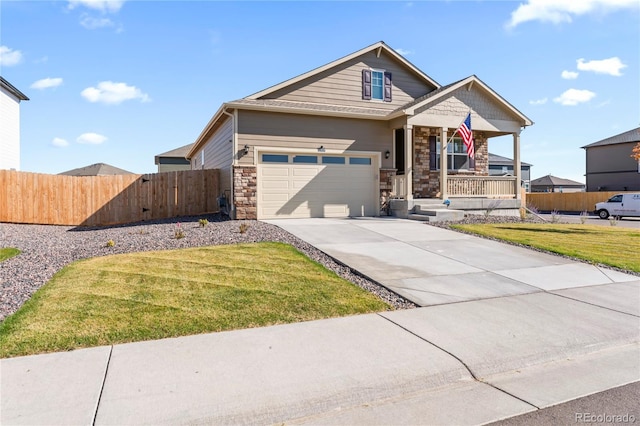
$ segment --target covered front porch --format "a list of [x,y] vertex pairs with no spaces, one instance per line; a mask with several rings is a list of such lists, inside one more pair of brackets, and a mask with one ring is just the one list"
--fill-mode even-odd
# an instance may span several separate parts
[[[522,204],[520,146],[520,135],[522,130],[533,123],[525,116],[501,98],[474,75],[423,97],[399,111],[390,123],[393,130],[392,149],[388,153],[393,156],[393,168],[381,169],[381,196],[387,198],[386,204],[390,206],[393,214],[403,216],[425,205],[436,206],[467,211],[474,213],[483,213],[489,210],[502,214],[518,215]],[[510,143],[512,147],[513,176],[489,176],[489,141],[499,137],[499,143]],[[475,155],[469,155],[461,137],[456,132],[469,113]]]

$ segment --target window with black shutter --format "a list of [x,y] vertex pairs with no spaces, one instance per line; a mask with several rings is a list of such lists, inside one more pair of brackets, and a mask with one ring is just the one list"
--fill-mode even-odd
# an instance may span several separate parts
[[392,102],[392,74],[383,70],[369,69],[362,69],[362,100],[377,100],[387,102]]

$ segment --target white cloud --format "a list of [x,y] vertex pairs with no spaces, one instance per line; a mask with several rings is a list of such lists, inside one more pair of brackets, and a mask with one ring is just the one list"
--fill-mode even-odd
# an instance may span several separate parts
[[611,57],[611,58],[600,60],[593,60],[586,62],[583,58],[577,59],[577,68],[582,71],[591,71],[600,74],[606,74],[614,76],[621,76],[621,69],[628,67],[617,57]]
[[80,24],[85,28],[90,30],[95,29],[109,27],[113,27],[115,24],[111,19],[107,18],[95,18],[87,15],[83,15],[82,20],[81,18]]
[[399,48],[397,49],[395,49],[397,53],[403,56],[405,56],[409,55],[413,53],[413,51],[405,49]]
[[569,89],[556,98],[554,98],[554,102],[559,103],[565,106],[574,106],[589,101],[597,95],[595,93],[588,90]]
[[554,24],[567,23],[572,23],[572,16],[578,16],[593,13],[604,13],[626,8],[630,9],[634,8],[638,8],[638,0],[529,0],[524,4],[520,4],[516,10],[511,13],[511,17],[509,21],[506,25],[507,28],[513,28],[522,23],[532,21],[550,22]]
[[98,145],[104,143],[107,139],[108,138],[104,136],[96,133],[91,132],[87,133],[84,133],[75,140],[79,143],[83,144],[87,144]]
[[547,98],[543,98],[538,100],[533,100],[529,101],[529,104],[532,105],[542,105],[547,103],[548,99]]
[[61,138],[56,137],[51,141],[51,145],[55,147],[66,147],[70,144],[66,140]]
[[59,86],[63,83],[63,79],[61,78],[45,78],[37,81],[33,83],[30,87],[30,88],[37,89],[42,89],[51,88]]
[[119,11],[125,1],[123,0],[69,0],[69,9],[73,9],[79,6],[83,6],[92,9],[100,11],[104,13],[114,13]]
[[579,75],[579,73],[577,72],[564,70],[563,72],[562,70],[561,77],[564,79],[572,80],[577,78]]
[[124,101],[138,99],[142,102],[147,102],[151,100],[148,95],[144,93],[138,88],[134,86],[130,86],[125,83],[108,81],[105,81],[98,83],[97,87],[88,87],[81,92],[81,95],[90,102],[99,102],[107,104],[118,104]]
[[22,52],[18,50],[14,50],[8,47],[3,45],[4,46],[0,46],[0,66],[13,66],[18,64],[22,61],[23,57]]

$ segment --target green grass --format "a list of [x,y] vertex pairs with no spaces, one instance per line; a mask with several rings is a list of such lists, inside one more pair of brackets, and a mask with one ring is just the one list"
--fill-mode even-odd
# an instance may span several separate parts
[[17,312],[0,324],[0,358],[103,345],[288,323],[387,310],[391,309],[389,305],[309,259],[291,246],[279,243],[247,244],[127,254],[94,258],[73,263],[62,269]]
[[0,248],[0,262],[15,256],[19,254],[20,252],[21,251],[15,248]]
[[635,272],[640,272],[640,231],[635,229],[606,227],[589,225],[559,224],[544,224],[506,223],[497,224],[454,225],[453,228],[485,236],[521,244],[595,263],[607,265]]

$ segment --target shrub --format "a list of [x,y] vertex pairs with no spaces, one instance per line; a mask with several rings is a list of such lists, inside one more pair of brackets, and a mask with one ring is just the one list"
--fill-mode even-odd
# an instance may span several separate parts
[[176,226],[175,232],[174,235],[176,239],[180,239],[185,237],[185,234],[181,226],[181,224],[179,221]]
[[611,226],[617,226],[619,218],[618,216],[610,216],[609,218],[609,222]]
[[114,247],[115,245],[115,244],[114,240],[111,239],[107,241],[105,246],[108,247]]
[[586,221],[589,217],[589,213],[586,211],[584,211],[580,213],[580,220],[582,224],[585,224]]
[[200,227],[206,227],[209,223],[209,221],[205,218],[201,219],[198,220]]
[[239,226],[239,232],[242,234],[246,233],[249,228],[249,226],[246,222],[242,222]]
[[554,223],[558,223],[560,220],[560,215],[558,211],[557,210],[553,210],[551,213],[551,222]]

